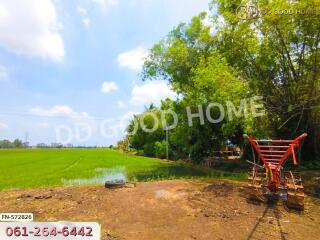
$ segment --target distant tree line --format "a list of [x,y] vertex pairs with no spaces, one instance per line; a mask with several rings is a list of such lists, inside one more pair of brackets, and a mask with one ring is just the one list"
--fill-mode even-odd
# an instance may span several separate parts
[[113,145],[105,146],[107,147],[89,146],[75,146],[71,144],[67,144],[57,143],[56,142],[49,144],[43,143],[39,143],[34,146],[30,146],[29,143],[30,142],[23,142],[22,140],[18,139],[13,140],[12,142],[9,140],[3,139],[5,140],[0,140],[0,149],[20,148],[28,148],[32,147],[39,148],[108,148],[113,149],[114,147]]
[[15,139],[15,140],[11,142],[10,140],[0,140],[0,148],[23,148],[28,147],[28,143],[24,143],[23,141],[19,139]]

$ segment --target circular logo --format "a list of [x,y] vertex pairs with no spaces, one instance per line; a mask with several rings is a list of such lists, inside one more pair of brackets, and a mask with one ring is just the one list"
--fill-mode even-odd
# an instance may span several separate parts
[[254,19],[258,17],[260,12],[258,8],[256,6],[252,5],[241,5],[237,8],[236,13],[238,17],[239,18],[244,20],[253,19]]

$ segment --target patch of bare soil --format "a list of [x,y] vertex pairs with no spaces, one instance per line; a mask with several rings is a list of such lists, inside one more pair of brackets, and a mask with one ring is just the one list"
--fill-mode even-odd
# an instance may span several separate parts
[[300,240],[319,239],[320,231],[320,200],[316,198],[306,197],[306,210],[301,213],[286,209],[281,202],[272,205],[247,201],[245,187],[238,182],[212,180],[206,181],[190,180],[173,180],[156,182],[138,183],[134,186],[115,189],[107,189],[101,186],[62,187],[39,189],[4,191],[0,192],[0,212],[32,212],[35,216],[35,221],[95,221],[101,224],[103,236],[102,240],[111,239],[135,239],[139,240],[160,239],[179,239],[183,240],[190,239],[238,239],[291,239]]

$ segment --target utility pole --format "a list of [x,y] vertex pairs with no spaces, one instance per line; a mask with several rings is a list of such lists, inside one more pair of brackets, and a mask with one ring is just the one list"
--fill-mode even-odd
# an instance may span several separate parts
[[27,131],[25,134],[25,144],[24,142],[25,148],[28,148],[29,146],[28,137],[29,139],[29,134]]
[[168,161],[169,157],[169,147],[168,138],[168,134],[169,128],[168,130],[167,126],[165,126],[166,136],[166,158]]

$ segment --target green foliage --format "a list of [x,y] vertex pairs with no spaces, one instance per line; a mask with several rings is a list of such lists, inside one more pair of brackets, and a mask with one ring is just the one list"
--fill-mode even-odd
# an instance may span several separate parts
[[12,144],[14,148],[22,148],[23,146],[23,142],[21,140],[17,139],[15,139]]
[[166,142],[164,141],[158,141],[154,143],[155,151],[154,149],[155,153],[155,156],[158,158],[165,159],[166,157]]
[[168,37],[152,47],[150,55],[144,66],[143,77],[145,79],[164,79],[169,81],[174,89],[179,93],[184,93],[193,88],[193,84],[190,78],[194,75],[193,68],[198,65],[202,57],[206,57],[210,52],[213,43],[210,35],[210,31],[209,27],[204,26],[203,21],[206,16],[206,13],[202,13],[198,16],[193,18],[190,24],[181,24],[169,33]]
[[[165,138],[165,134],[161,118],[161,114],[159,109],[151,105],[143,114],[135,116],[131,122],[128,127],[128,133],[134,131],[135,125],[138,127],[136,133],[129,137],[129,140],[132,148],[139,150],[140,154],[151,157],[157,156],[157,151],[159,151],[159,146],[156,146],[155,143],[160,142]],[[154,127],[156,130],[151,132]]]
[[[199,161],[213,150],[222,148],[228,140],[237,145],[242,145],[242,133],[245,132],[256,137],[291,139],[304,132],[309,134],[303,150],[306,159],[320,159],[320,77],[319,48],[320,20],[319,15],[299,14],[294,11],[306,9],[320,10],[319,0],[291,1],[287,0],[269,1],[260,1],[256,3],[257,8],[268,13],[255,18],[247,20],[240,19],[237,15],[237,8],[252,1],[224,0],[213,0],[211,4],[212,12],[211,16],[201,13],[192,19],[190,23],[181,23],[168,34],[168,36],[153,46],[143,69],[143,79],[167,80],[171,86],[180,95],[178,100],[171,102],[163,102],[159,109],[171,109],[179,115],[179,125],[174,129],[170,131],[170,156],[175,159],[191,157],[194,161]],[[266,111],[266,117],[255,118],[249,114],[246,118],[242,116],[229,119],[225,118],[221,123],[217,124],[194,122],[192,127],[188,127],[185,108],[190,107],[192,112],[196,112],[200,104],[205,110],[209,103],[216,102],[222,104],[225,109],[228,101],[232,102],[234,106],[239,106],[243,98],[249,98],[256,95],[263,96],[262,103]],[[145,149],[144,144],[148,145],[148,153],[150,156],[153,143],[163,141],[165,134],[151,134],[139,131],[131,139],[137,149]],[[276,10],[292,9],[293,14],[276,14]],[[205,17],[210,17],[212,26],[204,25]],[[219,112],[216,108],[210,112],[213,117],[219,116]]]
[[[217,102],[222,104],[225,109],[227,101],[231,101],[237,108],[242,98],[250,97],[252,94],[247,82],[238,77],[239,73],[235,68],[229,66],[226,60],[219,52],[214,50],[214,40],[210,34],[210,28],[204,25],[203,21],[206,16],[204,12],[198,16],[193,18],[189,24],[181,24],[169,33],[167,38],[154,45],[152,49],[149,57],[144,66],[143,77],[146,79],[167,79],[170,83],[174,90],[181,94],[182,99],[174,101],[167,100],[161,103],[160,108],[152,111],[158,111],[171,110],[178,114],[179,118],[179,122],[177,127],[169,131],[170,159],[191,159],[198,162],[212,150],[217,150],[226,144],[228,139],[239,143],[244,129],[252,125],[253,120],[249,116],[248,121],[242,117],[236,117],[230,122],[226,117],[220,124],[212,124],[206,120],[204,124],[200,123],[199,119],[194,119],[192,127],[189,126],[186,108],[189,106],[192,112],[197,112],[199,104],[205,110],[211,102]],[[154,144],[157,142],[161,142],[165,139],[165,135],[162,129],[153,133],[147,133],[139,126],[138,132],[130,138],[132,146],[143,151],[146,156],[157,156]],[[219,109],[213,108],[210,115],[215,119],[220,114]],[[128,129],[133,129],[133,122]],[[147,119],[151,125],[151,120]],[[135,119],[139,121],[139,117]],[[171,119],[166,119],[170,122]]]
[[[304,150],[308,159],[320,158],[320,124],[319,119],[320,91],[319,34],[320,19],[318,14],[298,14],[297,10],[319,10],[319,0],[290,1],[286,0],[270,1],[260,1],[256,4],[259,9],[267,11],[268,13],[255,19],[249,20],[242,20],[236,17],[236,9],[240,3],[228,0],[217,0],[212,2],[217,6],[219,18],[224,19],[225,24],[219,26],[216,33],[217,49],[227,60],[228,64],[238,70],[242,78],[247,79],[251,89],[264,97],[264,102],[270,123],[271,137],[289,138],[291,139],[304,132],[309,134]],[[285,10],[292,9],[293,14],[276,14],[276,10]],[[242,5],[250,1],[242,1]]]
[[24,146],[23,142],[19,139],[16,139],[12,142],[8,140],[0,140],[0,148],[20,148],[24,147]]

